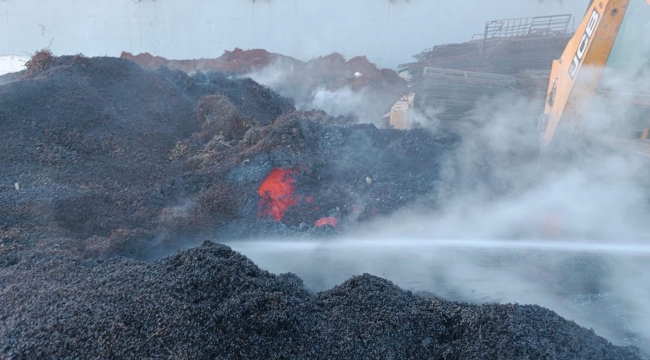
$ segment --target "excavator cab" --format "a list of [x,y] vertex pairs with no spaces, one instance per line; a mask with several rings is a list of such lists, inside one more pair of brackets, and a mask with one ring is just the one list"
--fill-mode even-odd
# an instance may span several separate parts
[[583,20],[560,58],[554,61],[550,78],[544,114],[539,119],[540,138],[543,152],[577,142],[592,135],[604,135],[614,138],[616,142],[650,156],[650,0],[596,0],[591,3]]

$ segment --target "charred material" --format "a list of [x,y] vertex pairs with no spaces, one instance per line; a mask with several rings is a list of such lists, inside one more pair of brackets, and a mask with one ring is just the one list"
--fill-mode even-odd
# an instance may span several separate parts
[[292,98],[301,109],[308,110],[314,107],[312,102],[319,93],[346,92],[348,96],[361,94],[370,104],[363,109],[369,117],[378,119],[387,112],[395,101],[408,91],[407,83],[392,69],[381,69],[361,55],[346,60],[341,54],[334,53],[304,61],[258,49],[245,50],[237,49],[232,51],[227,51],[217,59],[169,60],[146,53],[135,55],[124,52],[121,57],[133,61],[146,68],[153,70],[164,68],[179,70],[191,74],[198,72],[217,71],[237,76],[250,76],[265,79],[273,89],[284,96]]
[[[118,253],[144,257],[153,247],[177,248],[181,233],[187,242],[205,235],[224,237],[265,236],[268,231],[281,231],[286,235],[306,234],[317,225],[342,227],[390,213],[406,205],[419,202],[437,206],[436,190],[442,188],[440,170],[446,154],[458,140],[454,135],[442,132],[435,136],[423,130],[404,132],[353,123],[350,118],[330,116],[321,111],[295,111],[291,101],[248,79],[232,79],[221,73],[199,73],[192,75],[166,69],[148,71],[127,60],[111,58],[56,57],[46,71],[0,88],[0,140],[2,178],[9,179],[0,190],[0,230],[25,248],[55,244],[62,250],[84,256],[111,256]],[[272,174],[281,170],[286,176],[273,179]],[[319,220],[334,216],[335,221]],[[282,187],[290,181],[293,187]]]
[[572,359],[633,360],[640,359],[632,349],[614,346],[592,332],[562,318],[550,311],[534,305],[473,305],[423,297],[400,289],[388,281],[369,275],[356,276],[328,291],[313,293],[301,286],[302,280],[291,273],[277,276],[260,269],[248,259],[225,246],[206,242],[202,246],[150,263],[118,258],[103,261],[74,259],[54,254],[34,253],[13,265],[0,267],[0,283],[12,285],[3,289],[0,311],[0,350],[10,358],[113,358],[134,359],[146,358],[347,359],[429,358],[440,359]]

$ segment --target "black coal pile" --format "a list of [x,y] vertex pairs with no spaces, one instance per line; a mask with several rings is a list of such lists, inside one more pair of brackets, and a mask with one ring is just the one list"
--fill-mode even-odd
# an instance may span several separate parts
[[244,359],[396,359],[400,358],[465,359],[639,359],[631,349],[614,346],[593,333],[538,306],[503,305],[480,306],[423,297],[401,290],[388,281],[368,275],[354,277],[329,291],[312,293],[302,287],[300,279],[292,274],[274,275],[260,269],[248,259],[224,246],[206,242],[202,246],[150,263],[120,258],[105,260],[82,260],[53,255],[42,257],[36,253],[12,266],[0,269],[0,283],[13,285],[3,287],[0,314],[0,351],[10,358],[157,358],[192,359],[201,358]]
[[151,240],[160,223],[161,213],[166,204],[193,191],[178,181],[184,172],[182,165],[171,161],[178,142],[199,131],[205,119],[197,105],[213,96],[221,96],[233,108],[237,105],[239,121],[258,126],[269,124],[280,114],[293,110],[291,100],[279,96],[249,79],[234,80],[217,73],[189,78],[185,74],[167,71],[149,72],[128,61],[112,58],[74,57],[51,58],[50,63],[40,63],[36,70],[27,70],[21,80],[0,87],[0,177],[4,180],[0,189],[0,229],[2,241],[9,246],[24,246],[25,240],[53,242],[76,251],[94,253],[112,252],[117,243],[131,248],[135,239]]
[[453,168],[453,151],[460,142],[457,135],[444,131],[382,129],[318,111],[296,111],[291,101],[248,79],[234,78],[215,72],[190,75],[168,69],[146,70],[127,60],[114,58],[56,57],[41,52],[14,81],[0,87],[0,302],[0,352],[10,358],[447,358],[551,358],[634,359],[632,350],[617,347],[546,310],[532,306],[474,306],[421,297],[403,291],[381,279],[368,276],[356,277],[329,291],[315,294],[301,287],[301,280],[292,274],[276,276],[259,269],[247,259],[222,246],[210,244],[154,262],[140,262],[134,258],[152,258],[209,238],[217,242],[256,237],[328,237],[406,207],[437,208],[455,191],[464,170]]
[[441,162],[457,137],[443,132],[435,136],[423,130],[406,132],[353,123],[351,118],[330,116],[320,111],[295,112],[292,102],[247,78],[232,78],[217,72],[191,75],[167,69],[145,70],[128,60],[112,58],[57,57],[41,56],[21,75],[23,79],[0,87],[0,173],[4,179],[0,192],[0,237],[7,248],[30,248],[34,246],[53,246],[84,256],[147,256],[155,246],[175,250],[180,242],[207,236],[221,238],[296,234],[300,235],[327,234],[363,220],[390,213],[408,204],[421,203],[431,208],[437,204]]

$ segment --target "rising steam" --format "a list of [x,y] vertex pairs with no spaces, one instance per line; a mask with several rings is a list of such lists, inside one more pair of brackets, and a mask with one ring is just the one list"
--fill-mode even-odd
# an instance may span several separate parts
[[[569,159],[553,152],[544,162],[537,161],[538,133],[531,131],[541,110],[540,100],[515,97],[486,100],[477,107],[470,120],[472,132],[466,132],[461,146],[449,156],[443,179],[446,203],[442,210],[424,209],[416,204],[413,208],[363,226],[363,230],[326,242],[271,242],[230,244],[263,267],[275,272],[295,271],[313,289],[326,289],[356,274],[367,272],[390,279],[405,288],[455,300],[479,302],[512,302],[538,304],[595,331],[617,344],[638,346],[646,355],[650,352],[650,269],[647,265],[650,256],[647,158],[612,146],[612,133],[634,119],[622,107],[606,106],[613,99],[597,96],[593,102],[595,111],[590,112],[586,133],[588,146]],[[644,90],[643,83],[633,90],[626,83],[625,93]],[[616,81],[606,84],[615,90]]]
[[[371,123],[383,128],[388,121],[382,119],[401,94],[398,86],[388,86],[381,84],[381,80],[376,78],[368,79],[368,83],[364,83],[365,77],[378,76],[378,69],[372,69],[376,72],[371,75],[364,72],[365,58],[356,69],[354,59],[347,61],[347,65],[337,64],[338,68],[331,69],[326,65],[310,62],[299,64],[289,62],[285,59],[279,58],[267,66],[255,69],[246,76],[266,86],[283,95],[295,99],[297,110],[308,110],[315,109],[322,110],[334,116],[342,116],[354,118],[357,123]],[[331,80],[329,87],[315,82],[319,80]],[[366,85],[352,88],[355,81]],[[316,79],[305,79],[305,76],[312,76]],[[336,74],[327,76],[329,71]],[[329,79],[337,76],[336,80]]]

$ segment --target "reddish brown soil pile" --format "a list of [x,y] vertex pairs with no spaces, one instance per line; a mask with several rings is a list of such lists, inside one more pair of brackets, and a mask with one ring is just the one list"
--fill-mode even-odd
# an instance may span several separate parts
[[[124,52],[120,57],[131,60],[148,69],[154,70],[163,67],[180,70],[187,73],[213,71],[217,71],[242,75],[252,75],[257,78],[266,79],[267,75],[273,78],[268,80],[268,85],[283,95],[295,99],[298,104],[310,104],[315,92],[322,89],[333,91],[348,88],[355,93],[365,92],[367,108],[378,108],[374,116],[378,118],[389,110],[392,105],[408,90],[406,82],[391,69],[380,69],[361,55],[347,60],[341,54],[335,53],[304,62],[285,56],[268,52],[260,49],[246,50],[236,49],[232,51],[227,51],[218,59],[170,60],[146,53],[135,55]],[[373,110],[364,109],[369,112]]]
[[122,52],[121,57],[135,62],[141,66],[148,69],[155,70],[163,67],[167,67],[174,70],[180,70],[187,73],[215,71],[236,73],[237,74],[246,74],[258,68],[262,68],[278,60],[299,64],[299,61],[289,57],[274,53],[270,53],[265,50],[261,49],[244,50],[237,48],[232,51],[225,51],[221,57],[214,59],[178,60],[169,60],[163,57],[152,55],[148,53],[143,53],[135,55],[127,52]]

